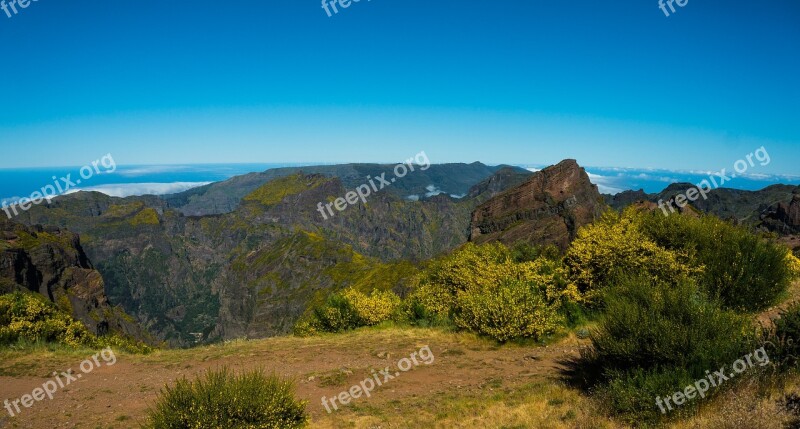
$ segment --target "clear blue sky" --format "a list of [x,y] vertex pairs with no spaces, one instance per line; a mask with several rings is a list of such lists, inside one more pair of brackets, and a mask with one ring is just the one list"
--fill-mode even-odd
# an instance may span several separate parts
[[318,0],[135,1],[39,0],[10,19],[0,10],[0,63],[4,72],[0,87],[0,168],[85,164],[110,151],[119,164],[153,164],[231,162],[397,162],[425,149],[432,162],[553,163],[569,156],[585,165],[685,169],[721,169],[765,144],[773,161],[763,172],[800,174],[800,3],[796,0],[693,0],[666,18],[655,0],[497,0],[493,1],[415,0],[363,0],[329,19]]

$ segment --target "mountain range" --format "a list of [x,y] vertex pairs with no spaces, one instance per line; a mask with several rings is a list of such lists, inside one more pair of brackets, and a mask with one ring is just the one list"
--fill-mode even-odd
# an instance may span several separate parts
[[[364,183],[367,178],[391,172],[393,165],[369,164],[277,168],[235,177],[172,195],[118,198],[95,192],[77,192],[35,207],[2,226],[2,287],[6,290],[22,288],[40,292],[96,329],[115,329],[139,337],[147,335],[176,347],[239,338],[256,338],[286,334],[309,308],[342,288],[403,290],[421,264],[471,241],[486,242],[553,244],[564,249],[580,227],[594,221],[604,210],[645,202],[652,205],[686,190],[691,184],[672,184],[659,194],[632,191],[602,196],[585,170],[572,159],[534,173],[518,167],[471,164],[441,164],[419,169],[369,197],[366,203],[353,205],[325,220],[317,210],[318,202],[329,202]],[[711,213],[792,239],[800,230],[800,200],[796,186],[774,185],[759,191],[712,190],[707,200],[697,201],[691,210]],[[44,254],[61,255],[52,262],[42,261]]]

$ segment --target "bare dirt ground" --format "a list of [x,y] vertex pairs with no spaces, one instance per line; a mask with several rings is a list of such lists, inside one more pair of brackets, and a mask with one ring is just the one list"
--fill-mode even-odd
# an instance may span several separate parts
[[[348,416],[356,417],[357,409],[392,410],[407,400],[486,393],[500,386],[508,388],[536,381],[551,381],[559,377],[562,361],[579,356],[580,341],[573,337],[563,340],[556,345],[539,347],[508,345],[500,347],[470,335],[444,333],[433,330],[403,330],[389,329],[363,331],[335,336],[305,339],[288,337],[254,341],[239,341],[223,345],[180,351],[163,351],[147,356],[117,354],[117,362],[112,366],[102,365],[56,393],[52,401],[46,398],[4,422],[7,428],[135,428],[144,422],[147,410],[156,400],[159,392],[164,386],[183,376],[191,378],[206,370],[223,366],[238,370],[261,368],[296,380],[298,397],[307,401],[313,427],[350,427]],[[78,374],[80,361],[90,356],[72,355],[68,356],[45,352],[7,357],[0,364],[0,400],[19,398],[41,386],[53,371],[65,371],[70,367]],[[397,362],[428,345],[435,356],[431,365],[422,364],[373,390],[371,398],[361,397],[329,415],[322,406],[321,398],[334,396],[370,377],[373,369],[378,371],[388,366],[396,374]],[[390,424],[373,427],[397,427]]]

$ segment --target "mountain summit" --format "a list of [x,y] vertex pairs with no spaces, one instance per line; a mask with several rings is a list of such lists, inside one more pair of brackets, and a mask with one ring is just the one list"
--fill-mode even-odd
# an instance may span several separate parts
[[505,244],[512,244],[518,241],[540,244],[554,244],[564,249],[577,232],[578,228],[591,222],[602,213],[604,206],[596,185],[592,184],[586,171],[573,159],[568,159],[533,174],[527,181],[494,197],[481,205],[472,213],[470,241],[481,243],[492,241],[499,241]]

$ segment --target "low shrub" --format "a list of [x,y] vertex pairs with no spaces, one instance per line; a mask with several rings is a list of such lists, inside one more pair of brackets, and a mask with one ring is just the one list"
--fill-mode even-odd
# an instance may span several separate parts
[[185,378],[178,380],[174,387],[165,387],[155,405],[149,412],[144,428],[151,429],[218,428],[233,429],[290,429],[306,427],[308,419],[305,409],[306,403],[295,398],[294,387],[291,382],[283,381],[274,376],[266,376],[262,370],[237,375],[224,368],[218,371],[210,371],[191,382]]
[[348,302],[358,326],[373,326],[389,320],[396,314],[400,306],[401,302],[400,298],[394,293],[390,291],[385,291],[373,290],[370,296],[353,289],[348,289],[343,294],[343,298]]
[[[611,370],[606,375],[608,382],[597,389],[597,396],[602,397],[606,407],[614,413],[618,419],[632,426],[644,426],[648,424],[654,424],[664,418],[656,402],[656,398],[662,398],[693,384],[696,379],[685,369],[677,367],[663,369],[659,368],[647,369],[638,368],[628,371]],[[691,413],[692,407],[686,406],[670,411],[669,417],[674,417]]]
[[786,256],[790,270],[794,279],[800,278],[800,259],[796,255],[800,250],[794,252],[789,251]]
[[83,323],[74,319],[40,294],[20,291],[9,294],[0,295],[0,346],[6,346],[14,344],[58,344],[73,348],[82,348],[101,349],[107,347],[137,354],[145,354],[151,352],[152,348],[140,342],[116,333],[98,337],[91,333]]
[[697,218],[679,215],[664,216],[660,211],[639,216],[639,224],[644,234],[660,246],[672,251],[684,252],[695,267],[702,268],[702,274],[699,278],[699,283],[711,296],[719,299],[724,307],[749,312],[759,311],[776,304],[786,292],[794,275],[793,262],[786,247],[767,238],[755,235],[743,227],[737,226],[710,215]]
[[515,339],[529,338],[537,340],[554,332],[562,322],[557,310],[557,305],[548,302],[543,291],[535,284],[516,280],[509,280],[494,287],[466,290],[457,294],[454,318],[455,323],[458,327],[482,334],[503,342]]
[[598,391],[613,408],[614,412],[635,420],[649,421],[658,420],[661,414],[655,403],[655,391],[662,390],[656,395],[663,396],[683,388],[690,381],[705,377],[707,371],[729,364],[756,347],[755,329],[749,317],[721,308],[717,302],[708,298],[701,288],[689,280],[683,278],[671,284],[641,273],[616,279],[612,288],[607,293],[604,300],[606,306],[598,327],[591,335],[593,349],[588,362],[599,373],[600,387]]
[[422,272],[415,288],[403,304],[404,313],[411,322],[418,325],[446,325],[445,321],[450,320],[458,327],[482,334],[503,342],[519,338],[540,338],[553,332],[564,320],[560,311],[564,308],[576,309],[566,305],[577,301],[579,295],[568,283],[565,269],[559,260],[557,251],[551,248],[518,245],[512,250],[499,243],[480,245],[469,243],[455,252],[434,262]]
[[15,292],[10,294],[0,295],[0,346],[13,344],[18,342],[41,343],[58,343],[73,347],[89,347],[93,345],[96,339],[83,323],[62,312],[51,302],[39,294],[20,292]]
[[770,349],[770,355],[773,361],[777,363],[783,370],[796,370],[800,365],[800,303],[796,303],[791,306],[780,313],[779,317],[774,320],[774,326],[768,334],[767,345]]

